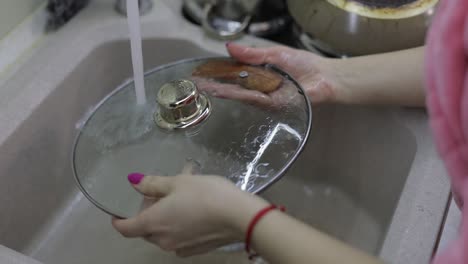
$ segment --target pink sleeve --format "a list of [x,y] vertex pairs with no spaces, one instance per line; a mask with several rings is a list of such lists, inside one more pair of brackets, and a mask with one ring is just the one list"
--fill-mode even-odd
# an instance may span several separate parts
[[452,243],[446,251],[434,258],[434,263],[438,264],[457,263],[468,263],[468,154],[468,18],[468,0],[441,0],[436,16],[433,21],[427,42],[426,61],[425,69],[427,93],[427,102],[431,124],[439,153],[444,161],[451,177],[452,188],[455,199],[462,211],[462,224],[458,239]]

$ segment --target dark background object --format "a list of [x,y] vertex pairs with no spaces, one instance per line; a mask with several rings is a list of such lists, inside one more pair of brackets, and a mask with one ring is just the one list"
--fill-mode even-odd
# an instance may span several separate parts
[[89,0],[49,0],[47,7],[47,10],[49,14],[47,25],[47,30],[56,30],[67,22],[89,3]]
[[[296,46],[292,32],[292,19],[288,12],[286,2],[283,0],[261,0],[253,12],[253,16],[250,24],[245,33],[281,43],[285,45]],[[211,1],[205,0],[188,0],[183,2],[182,13],[185,18],[192,23],[198,25],[202,24],[204,13],[204,5]],[[238,18],[233,20],[240,20]],[[228,19],[225,15],[224,18]]]
[[397,8],[414,2],[418,0],[352,0],[350,1],[358,2],[366,6],[374,8]]

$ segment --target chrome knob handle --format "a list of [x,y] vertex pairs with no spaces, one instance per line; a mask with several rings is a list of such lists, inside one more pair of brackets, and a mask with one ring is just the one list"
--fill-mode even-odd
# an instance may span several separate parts
[[211,105],[209,100],[205,95],[200,94],[196,86],[192,81],[181,79],[164,84],[159,90],[156,100],[159,106],[158,110],[155,114],[155,122],[160,127],[167,130],[186,128],[194,126],[205,120],[209,115],[211,111]]

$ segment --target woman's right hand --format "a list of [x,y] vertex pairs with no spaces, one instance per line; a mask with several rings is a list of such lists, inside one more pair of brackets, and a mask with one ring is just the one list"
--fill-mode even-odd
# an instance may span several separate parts
[[220,176],[194,175],[186,171],[180,175],[171,177],[153,176],[144,176],[140,174],[129,174],[129,180],[137,191],[146,197],[146,203],[143,209],[137,216],[127,219],[113,219],[113,225],[124,237],[141,237],[167,251],[173,251],[184,257],[207,252],[230,243],[242,241],[249,221],[257,211],[266,206],[267,202],[258,197],[242,191],[229,181]]
[[[113,225],[124,237],[141,237],[165,250],[174,252],[179,256],[185,257],[209,252],[217,247],[244,240],[249,224],[256,214],[269,205],[266,201],[256,196],[242,191],[229,181],[219,176],[195,175],[185,172],[181,175],[172,177],[150,176],[144,176],[140,174],[129,175],[129,179],[135,189],[147,197],[152,198],[153,202],[136,216],[128,219],[113,219]],[[273,211],[264,216],[255,226],[254,232],[251,237],[251,246],[257,252],[269,263],[295,263],[299,264],[312,263],[345,263],[376,264],[380,262],[372,257],[349,246],[279,211]]]

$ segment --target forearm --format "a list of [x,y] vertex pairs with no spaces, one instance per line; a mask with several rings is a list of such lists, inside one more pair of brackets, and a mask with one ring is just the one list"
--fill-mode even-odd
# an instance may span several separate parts
[[[260,220],[255,227],[252,236],[252,248],[270,263],[274,264],[291,263],[303,264],[314,263],[358,263],[362,264],[375,263],[380,263],[379,260],[368,255],[326,235],[287,215],[278,211],[274,211],[269,213]],[[239,210],[233,220],[236,228],[244,237],[249,222],[257,211],[266,205],[256,198],[250,201],[248,205],[238,207],[235,211]]]
[[424,106],[425,102],[425,95],[423,81],[424,47],[407,50],[382,54],[331,61],[331,66],[335,76],[333,84],[337,90],[335,101],[340,103],[355,104],[390,104],[408,106]]
[[298,263],[296,264],[307,263],[357,263],[361,264],[372,263],[378,263],[379,261],[332,238],[316,230],[293,218],[279,212],[274,212],[266,216],[256,227],[253,236],[253,246],[257,252],[263,256],[271,263]]

